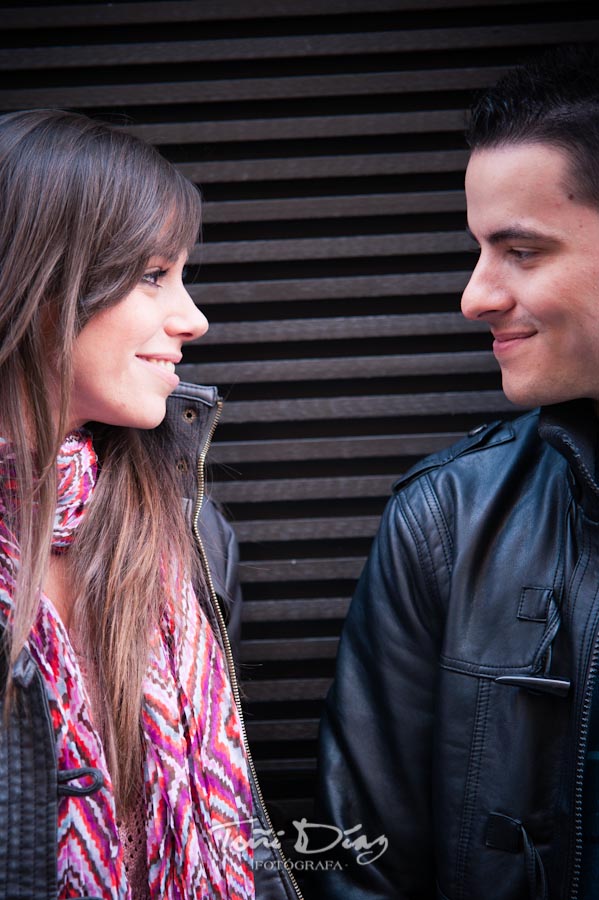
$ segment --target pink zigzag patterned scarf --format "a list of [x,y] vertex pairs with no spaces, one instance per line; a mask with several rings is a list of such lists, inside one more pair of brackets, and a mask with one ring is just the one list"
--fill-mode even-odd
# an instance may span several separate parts
[[[252,830],[251,794],[240,724],[223,654],[189,584],[174,574],[174,594],[179,600],[182,616],[175,615],[173,602],[167,603],[161,628],[153,635],[150,663],[145,681],[141,720],[146,742],[144,771],[149,892],[152,900],[249,900],[254,897],[251,838]],[[61,797],[58,809],[58,900],[84,895],[110,900],[126,900],[130,897],[117,826],[114,799],[103,747],[90,715],[90,699],[69,636],[51,602],[43,595],[38,617],[30,636],[29,649],[44,678],[55,733],[58,770],[92,767],[102,771],[105,786],[91,795]],[[66,550],[92,496],[96,473],[96,459],[89,432],[82,430],[67,436],[58,459],[59,503],[56,515],[54,541],[58,553]],[[4,521],[5,510],[0,506],[0,615],[10,621],[19,547]],[[15,486],[7,443],[0,438],[0,477],[11,494]]]

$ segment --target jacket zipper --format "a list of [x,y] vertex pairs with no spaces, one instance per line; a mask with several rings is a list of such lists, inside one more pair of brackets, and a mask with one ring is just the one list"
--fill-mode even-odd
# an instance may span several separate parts
[[581,735],[578,747],[575,790],[575,855],[572,880],[571,899],[577,900],[579,891],[582,860],[582,825],[583,803],[583,785],[586,753],[592,703],[599,659],[599,639],[596,635],[589,671],[589,675],[581,713]]
[[[212,603],[217,619],[228,667],[234,699],[238,712],[243,742],[249,767],[260,803],[268,826],[272,834],[276,834],[266,806],[249,746],[241,704],[240,692],[230,643],[226,626],[216,593],[205,550],[198,526],[199,517],[205,496],[205,463],[207,454],[222,411],[222,400],[217,400],[217,408],[206,441],[197,462],[198,493],[192,521],[193,532],[199,551]],[[299,900],[304,900],[300,889],[281,847],[279,843],[278,851],[287,874]]]

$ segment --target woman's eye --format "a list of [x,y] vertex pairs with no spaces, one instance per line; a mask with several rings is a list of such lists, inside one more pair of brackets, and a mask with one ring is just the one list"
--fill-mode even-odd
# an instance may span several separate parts
[[156,269],[147,272],[143,274],[141,280],[147,283],[157,286],[161,278],[162,278],[167,274],[167,270],[163,269]]

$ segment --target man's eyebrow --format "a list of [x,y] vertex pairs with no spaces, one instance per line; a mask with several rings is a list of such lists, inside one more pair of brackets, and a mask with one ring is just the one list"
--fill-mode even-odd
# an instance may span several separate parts
[[[550,243],[556,243],[557,238],[549,234],[525,228],[512,227],[498,230],[489,234],[486,238],[491,245],[496,245],[508,241],[524,241]],[[470,228],[466,226],[466,230],[470,237],[478,243]]]

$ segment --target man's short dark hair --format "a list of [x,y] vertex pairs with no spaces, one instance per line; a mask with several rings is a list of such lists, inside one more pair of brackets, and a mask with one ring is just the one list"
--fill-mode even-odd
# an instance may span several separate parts
[[466,135],[469,147],[473,150],[525,143],[541,143],[551,145],[566,152],[570,160],[571,182],[568,186],[579,202],[599,207],[599,44],[579,44],[552,48],[526,64],[517,66],[479,97],[471,109]]

